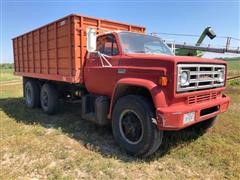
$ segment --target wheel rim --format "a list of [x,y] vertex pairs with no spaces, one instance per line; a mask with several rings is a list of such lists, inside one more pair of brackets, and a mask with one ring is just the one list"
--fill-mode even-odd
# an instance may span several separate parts
[[132,144],[136,144],[140,142],[142,140],[143,136],[143,126],[142,122],[139,117],[134,111],[130,110],[127,110],[123,111],[120,117],[119,123],[120,131],[120,132],[122,136],[128,143]]
[[48,105],[48,96],[47,92],[44,91],[42,94],[42,99],[41,97],[42,102],[42,106],[46,107],[47,109]]
[[32,100],[32,93],[30,88],[28,87],[27,86],[25,91],[26,95],[26,98],[27,104],[31,104]]

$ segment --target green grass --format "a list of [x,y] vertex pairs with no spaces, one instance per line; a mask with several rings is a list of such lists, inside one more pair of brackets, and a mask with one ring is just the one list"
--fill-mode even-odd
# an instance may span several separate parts
[[235,57],[225,58],[216,58],[218,59],[222,59],[226,61],[237,61],[238,60],[239,62],[240,58],[240,55],[239,57]]
[[228,82],[228,85],[231,86],[240,86],[240,78],[236,79],[233,79]]
[[0,82],[13,81],[21,80],[21,77],[17,76],[14,76],[13,73],[13,69],[9,68],[10,69],[4,68],[0,68]]
[[236,60],[229,60],[227,61],[228,67],[228,76],[231,76],[229,77],[234,76],[240,75],[240,59]]
[[22,97],[22,84],[6,83],[1,85],[0,94],[0,179],[28,179],[32,178],[43,179],[123,179],[187,179],[240,179],[240,123],[239,118],[240,110],[239,105],[240,93],[240,86],[233,84],[229,85],[225,93],[231,97],[231,104],[228,112],[220,115],[216,124],[209,132],[203,135],[192,131],[183,130],[178,132],[171,132],[165,133],[165,139],[160,149],[154,156],[147,159],[138,159],[129,156],[114,142],[110,126],[99,127],[87,121],[81,119],[81,110],[79,104],[61,103],[59,107],[59,114],[52,116],[45,115],[40,109],[29,109],[25,107]]

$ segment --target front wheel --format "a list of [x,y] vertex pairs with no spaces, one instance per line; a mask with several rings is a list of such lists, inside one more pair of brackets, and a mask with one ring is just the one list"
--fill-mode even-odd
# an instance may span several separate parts
[[113,114],[112,124],[113,134],[116,141],[122,148],[126,150],[127,153],[135,156],[139,156],[146,157],[154,153],[159,147],[162,141],[163,136],[163,132],[159,130],[153,122],[153,118],[155,118],[154,114],[154,109],[152,105],[148,100],[141,96],[133,95],[129,95],[124,97],[123,97],[118,100],[114,107]]

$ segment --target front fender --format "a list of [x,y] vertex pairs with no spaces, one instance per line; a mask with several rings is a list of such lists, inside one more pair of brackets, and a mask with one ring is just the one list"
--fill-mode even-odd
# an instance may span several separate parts
[[112,109],[116,99],[117,99],[118,94],[118,90],[121,89],[122,86],[135,86],[142,87],[146,89],[150,92],[154,105],[156,109],[159,107],[166,107],[167,105],[165,95],[160,86],[158,85],[154,82],[150,80],[143,79],[137,78],[122,78],[124,79],[120,79],[116,84],[114,88],[114,90],[112,94],[110,106],[110,109],[108,117],[111,118],[112,113]]

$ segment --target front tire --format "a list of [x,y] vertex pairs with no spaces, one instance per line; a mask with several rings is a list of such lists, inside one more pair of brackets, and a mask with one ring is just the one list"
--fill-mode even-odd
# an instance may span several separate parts
[[50,115],[55,113],[57,108],[58,95],[57,91],[52,84],[46,83],[42,86],[41,91],[40,97],[41,101],[41,106],[44,112]]
[[128,154],[136,156],[146,157],[154,153],[159,147],[162,142],[163,132],[158,129],[156,125],[152,122],[155,117],[154,109],[152,105],[148,100],[141,96],[135,95],[129,95],[123,97],[119,99],[114,107],[113,113],[112,124],[113,134],[116,141]]

